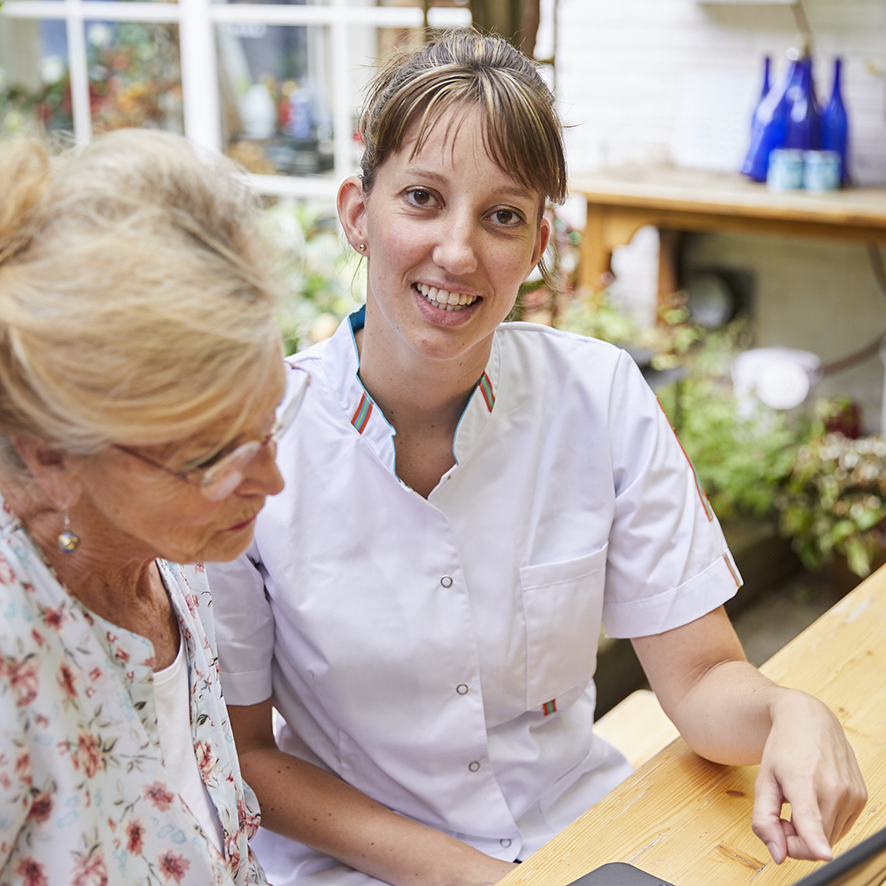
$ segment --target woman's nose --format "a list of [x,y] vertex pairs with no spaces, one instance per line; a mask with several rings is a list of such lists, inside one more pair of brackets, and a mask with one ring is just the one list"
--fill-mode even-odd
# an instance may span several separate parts
[[433,254],[433,259],[438,266],[455,275],[463,275],[473,272],[477,267],[477,255],[475,247],[475,231],[470,222],[457,216],[453,216],[448,223],[441,226],[439,239]]
[[241,486],[245,483],[251,483],[266,495],[275,495],[283,490],[285,483],[276,462],[277,443],[272,440],[265,445],[261,447],[255,458],[247,466]]

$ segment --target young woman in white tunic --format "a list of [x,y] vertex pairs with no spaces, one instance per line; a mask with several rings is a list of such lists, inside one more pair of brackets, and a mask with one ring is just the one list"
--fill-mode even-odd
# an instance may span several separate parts
[[[223,682],[244,772],[261,800],[263,829],[252,845],[277,886],[295,883],[492,884],[601,797],[630,771],[621,755],[593,735],[594,673],[601,624],[610,636],[630,638],[660,700],[692,748],[710,759],[732,764],[761,763],[753,826],[778,863],[788,856],[825,859],[865,804],[865,787],[839,722],[825,706],[805,694],[773,685],[748,664],[722,606],[741,583],[719,526],[666,419],[630,357],[614,346],[530,324],[503,322],[549,241],[545,203],[563,200],[567,183],[559,128],[551,95],[531,63],[503,41],[467,31],[448,35],[381,72],[363,114],[364,171],[341,185],[338,207],[346,238],[367,261],[366,304],[327,341],[291,359],[312,374],[298,433],[281,441],[278,459],[287,487],[259,515],[253,547],[239,562],[210,568]],[[792,821],[780,818],[783,800],[793,805]]]

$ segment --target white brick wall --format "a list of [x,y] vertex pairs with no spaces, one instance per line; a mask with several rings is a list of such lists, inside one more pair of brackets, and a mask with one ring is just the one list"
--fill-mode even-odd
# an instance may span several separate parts
[[[708,3],[686,0],[558,0],[557,88],[565,122],[573,126],[567,135],[571,167],[577,170],[621,162],[669,159],[677,161],[690,150],[693,127],[715,142],[696,146],[696,154],[722,149],[721,166],[727,169],[744,155],[748,119],[760,86],[763,55],[771,55],[778,75],[787,68],[786,51],[798,45],[798,31],[790,6],[776,4]],[[882,0],[805,0],[804,7],[813,33],[818,95],[823,103],[830,93],[833,57],[844,58],[844,97],[849,109],[852,132],[852,168],[861,183],[886,183],[886,2]],[[725,102],[705,107],[702,98],[714,103],[719,94]]]
[[[702,3],[695,0],[558,0],[557,90],[567,131],[570,168],[578,170],[625,162],[671,162],[736,169],[745,152],[749,116],[760,87],[763,55],[771,54],[777,75],[786,69],[786,49],[798,45],[798,31],[790,6],[760,3]],[[864,247],[817,241],[693,234],[686,249],[689,267],[713,266],[750,272],[756,279],[754,313],[757,344],[795,347],[816,352],[826,364],[858,349],[886,329],[886,295],[877,288]],[[843,94],[849,110],[851,130],[850,168],[859,184],[886,184],[886,0],[804,0],[803,5],[813,34],[816,83],[821,103],[830,95],[833,57],[844,58]],[[824,381],[821,394],[849,393],[863,405],[868,430],[879,430],[884,368],[876,359]],[[639,315],[655,300],[648,242],[632,244],[613,264],[629,269],[632,249],[636,268],[623,272],[623,296]]]

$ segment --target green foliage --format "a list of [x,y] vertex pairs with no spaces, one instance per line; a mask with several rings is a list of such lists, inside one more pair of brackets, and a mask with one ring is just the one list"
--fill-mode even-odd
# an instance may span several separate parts
[[744,417],[730,385],[722,380],[702,375],[691,375],[681,382],[675,399],[678,412],[671,411],[672,422],[676,424],[682,444],[693,463],[715,511],[721,518],[730,519],[743,513],[760,517],[774,512],[780,487],[791,468],[799,443],[797,430],[789,424],[783,414],[771,412]]
[[853,439],[829,430],[829,421],[845,405],[838,401],[826,401],[817,405],[815,422],[808,439],[800,449],[780,493],[778,503],[781,531],[792,538],[794,548],[806,567],[813,569],[830,562],[836,554],[844,556],[851,571],[860,576],[870,573],[872,562],[886,550],[884,523],[886,519],[886,442],[878,435]]
[[38,96],[20,85],[8,82],[0,69],[0,135],[5,136],[28,134],[38,129],[38,118],[37,114]]
[[740,320],[719,331],[698,331],[694,345],[682,357],[686,374],[675,386],[672,399],[665,401],[665,407],[686,451],[694,465],[713,507],[720,517],[728,519],[744,514],[760,517],[774,513],[779,489],[792,465],[804,433],[801,422],[789,421],[785,414],[756,404],[750,405],[739,400],[731,384],[730,369],[735,356],[746,346],[745,324]]
[[604,290],[599,292],[589,292],[571,299],[556,319],[557,328],[575,332],[605,341],[621,344],[636,341],[640,333],[639,327],[632,317],[625,312],[612,305],[607,292]]
[[333,207],[326,203],[294,202],[280,202],[266,210],[267,232],[282,250],[284,256],[283,269],[286,291],[279,319],[287,354],[330,336],[342,318],[357,307],[363,299],[365,269],[347,245],[338,229]]
[[736,397],[726,372],[740,346],[742,331],[737,327],[708,335],[686,359],[687,376],[677,384],[668,412],[718,516],[727,520],[743,514],[776,517],[781,534],[792,539],[792,547],[808,570],[820,569],[837,555],[844,557],[850,570],[861,577],[869,574],[872,563],[886,551],[886,444],[880,436],[851,438],[830,429],[843,420],[849,406],[845,399],[817,401],[811,419],[790,415],[755,404],[753,409]]
[[660,322],[650,327],[641,327],[632,316],[612,302],[606,289],[595,292],[581,292],[561,307],[553,323],[556,327],[620,345],[634,354],[643,354],[653,369],[662,370],[685,366],[687,356],[707,337],[706,331],[690,322],[688,310],[678,297],[660,310]]

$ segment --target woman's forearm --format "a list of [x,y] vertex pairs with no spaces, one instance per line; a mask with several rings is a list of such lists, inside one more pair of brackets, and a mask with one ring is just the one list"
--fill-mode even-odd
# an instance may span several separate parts
[[328,772],[274,748],[262,747],[239,752],[243,776],[259,797],[263,827],[304,844],[380,880],[399,886],[480,886],[496,883],[515,865],[491,857],[447,835],[417,823],[388,809]]
[[680,696],[677,704],[670,703],[666,709],[686,742],[695,752],[709,760],[730,765],[751,765],[759,763],[772,727],[773,715],[793,692],[773,684],[749,663],[741,661],[728,661],[711,668],[690,689]]

